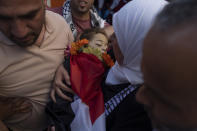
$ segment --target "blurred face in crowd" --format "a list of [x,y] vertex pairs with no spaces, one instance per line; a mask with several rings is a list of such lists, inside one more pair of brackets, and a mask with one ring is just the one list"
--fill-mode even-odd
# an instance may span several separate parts
[[96,33],[90,41],[89,44],[91,47],[99,49],[101,52],[106,52],[108,45],[107,47],[108,43],[108,39],[105,35],[101,33],[97,33],[97,35]]
[[196,59],[197,55],[197,43],[196,45],[197,37],[196,38],[197,30],[197,26],[195,25],[189,27],[185,25],[178,28],[178,27],[164,33],[152,30],[148,34],[145,40],[143,51],[142,67],[142,71],[144,76],[144,86],[140,88],[136,96],[138,101],[144,105],[152,121],[153,125],[160,131],[193,131],[197,130],[197,94],[196,96],[197,88],[197,63]]
[[89,12],[89,9],[93,6],[94,0],[71,0],[71,6],[72,10],[73,10],[78,13],[81,14],[83,14]]
[[116,36],[115,33],[113,33],[110,38],[109,41],[110,45],[112,45],[115,57],[119,65],[122,65],[124,58],[124,57],[118,44],[118,41]]
[[0,31],[8,38],[15,43],[22,47],[30,46],[30,45],[34,44],[38,37],[45,21],[45,17],[43,1],[41,0],[0,0]]

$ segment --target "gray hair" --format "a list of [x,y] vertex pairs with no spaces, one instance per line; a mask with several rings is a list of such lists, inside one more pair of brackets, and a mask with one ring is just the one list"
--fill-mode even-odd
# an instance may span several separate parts
[[155,21],[154,27],[156,27],[153,29],[165,31],[169,29],[186,23],[193,22],[197,21],[197,0],[175,0],[173,1],[167,5],[166,6],[158,15]]

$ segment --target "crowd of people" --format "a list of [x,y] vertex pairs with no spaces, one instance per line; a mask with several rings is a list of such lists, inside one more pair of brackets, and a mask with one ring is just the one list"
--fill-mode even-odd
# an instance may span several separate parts
[[[98,0],[98,9],[94,7],[94,0],[66,0],[62,7],[53,9],[45,7],[44,0],[0,0],[0,117],[0,131],[121,131],[197,131],[197,122],[196,109],[197,107],[195,90],[197,90],[197,83],[195,79],[197,72],[195,59],[197,55],[196,35],[197,9],[197,0],[115,0],[110,2],[111,6],[102,6],[110,1]],[[113,13],[112,23],[105,20],[110,13]],[[112,11],[118,3],[122,7],[117,11]]]

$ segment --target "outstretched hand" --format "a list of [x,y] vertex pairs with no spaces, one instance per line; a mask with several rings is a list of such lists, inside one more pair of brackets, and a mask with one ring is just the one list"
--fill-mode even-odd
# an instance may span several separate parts
[[[69,97],[62,92],[61,89],[70,93],[74,94],[73,90],[66,85],[70,85],[70,78],[68,73],[64,67],[63,65],[60,65],[57,70],[55,76],[53,84],[53,87],[51,93],[51,97],[54,102],[56,102],[55,93],[56,93],[62,98],[69,101],[72,101],[72,98]],[[66,83],[65,85],[63,81],[67,82]]]
[[0,97],[0,120],[4,120],[16,114],[21,113],[26,113],[31,111],[32,109],[32,105],[27,99],[20,97],[9,97],[11,98],[4,97]]

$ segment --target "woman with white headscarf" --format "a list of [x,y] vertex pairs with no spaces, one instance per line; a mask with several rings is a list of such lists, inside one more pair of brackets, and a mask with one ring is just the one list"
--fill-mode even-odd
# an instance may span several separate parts
[[167,3],[165,0],[134,0],[125,5],[118,13],[114,14],[113,21],[114,34],[112,35],[111,42],[117,62],[116,62],[114,66],[110,69],[105,82],[107,86],[103,89],[104,93],[105,105],[105,111],[107,118],[107,131],[147,131],[152,130],[150,122],[142,106],[136,102],[135,98],[135,94],[138,89],[143,83],[142,73],[140,69],[142,53],[142,46],[144,38],[146,35],[152,24],[154,19],[159,12]]

